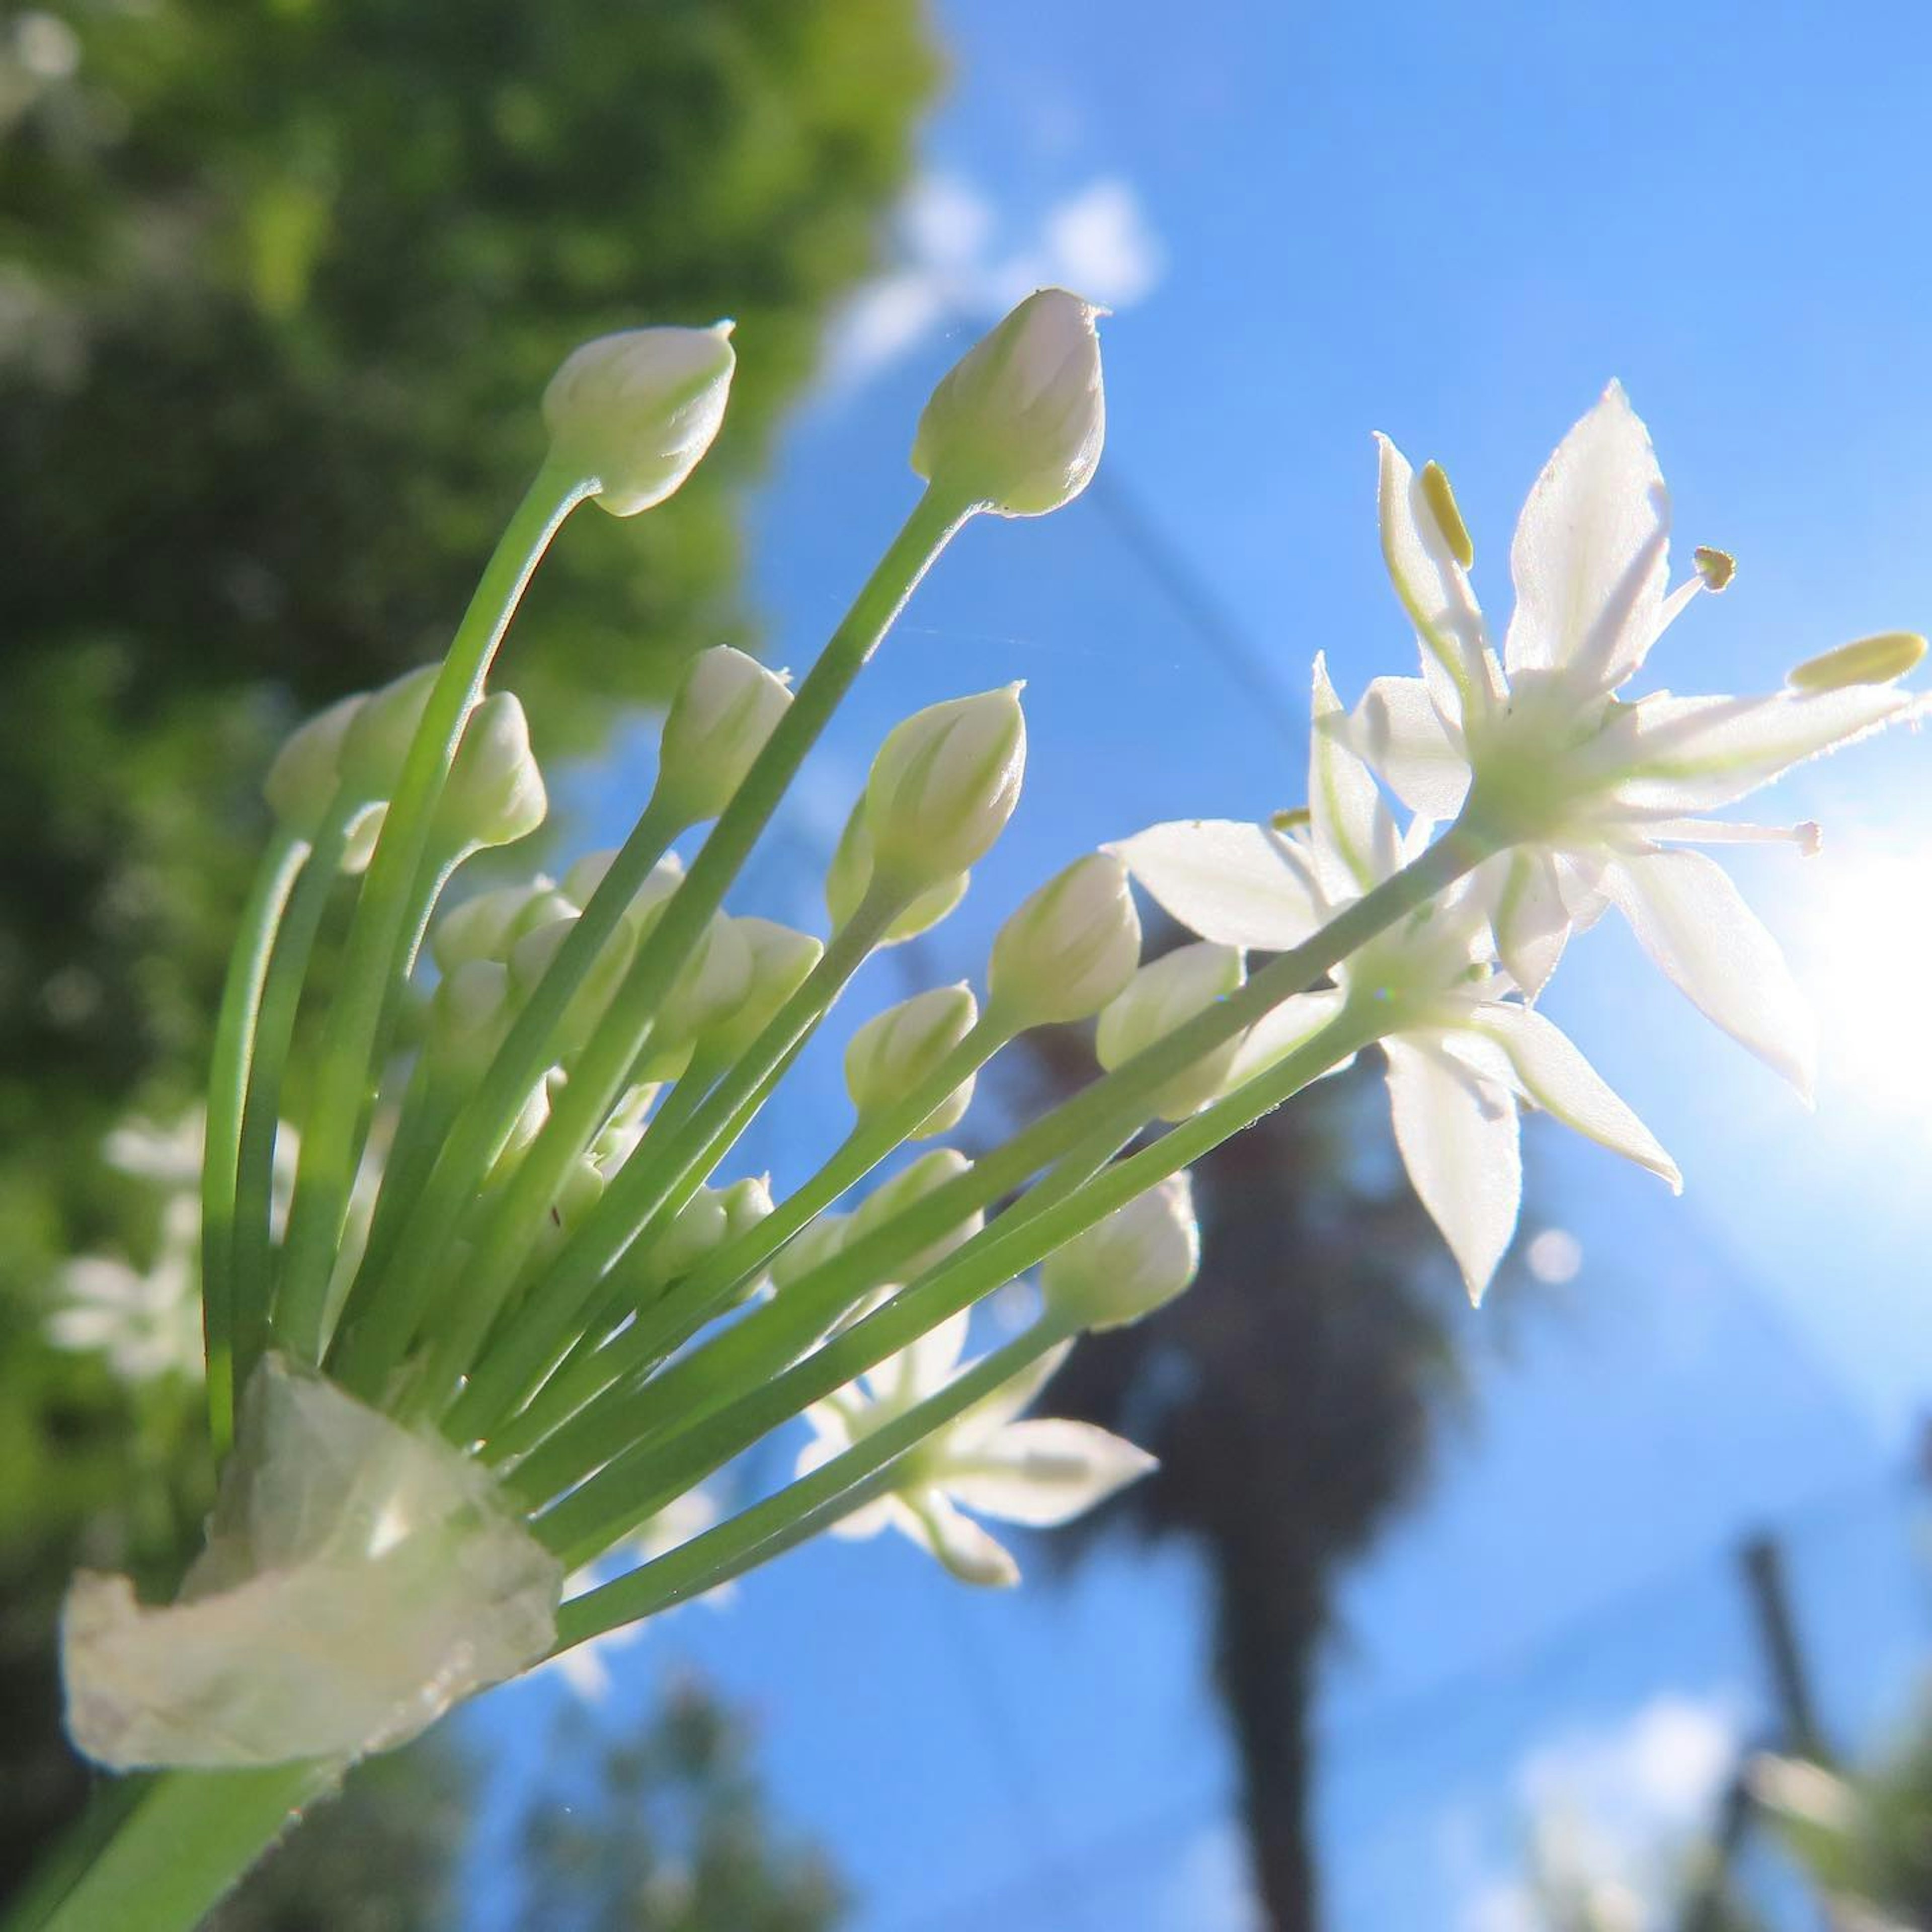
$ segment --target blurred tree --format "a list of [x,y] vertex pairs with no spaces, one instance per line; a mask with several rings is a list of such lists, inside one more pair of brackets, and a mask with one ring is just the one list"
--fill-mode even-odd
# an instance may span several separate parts
[[[1136,1327],[1085,1338],[1054,1378],[1042,1412],[1095,1422],[1126,1436],[1160,1457],[1157,1472],[1046,1544],[1064,1562],[1121,1525],[1148,1538],[1180,1538],[1198,1547],[1211,1580],[1216,1677],[1237,1746],[1246,1824],[1262,1905],[1271,1932],[1306,1932],[1318,1923],[1318,1888],[1308,1834],[1311,1701],[1339,1576],[1413,1492],[1428,1466],[1435,1426],[1456,1384],[1450,1319],[1467,1308],[1437,1238],[1394,1160],[1378,1065],[1324,1081],[1194,1167],[1203,1242],[1202,1271],[1190,1292]],[[1070,1033],[1044,1039],[1042,1064],[1056,1088],[1087,1078],[1090,1057],[1084,1040]]]
[[50,1282],[62,1257],[86,1248],[150,1257],[152,1206],[98,1150],[132,1106],[172,1121],[198,1088],[230,928],[263,832],[255,786],[275,736],[300,712],[437,654],[542,444],[536,403],[562,356],[598,332],[650,320],[736,318],[742,362],[725,433],[692,485],[659,512],[621,524],[588,512],[572,522],[530,601],[503,664],[548,753],[593,746],[622,704],[658,694],[682,653],[753,632],[739,578],[736,496],[812,363],[829,307],[867,272],[938,71],[920,0],[474,0],[460,8],[353,0],[46,0],[0,13],[0,653],[9,701],[0,711],[0,1885],[78,1800],[80,1773],[61,1742],[50,1642],[57,1596],[76,1558],[171,1583],[208,1496],[196,1390],[177,1375],[127,1387],[100,1364],[44,1345]]

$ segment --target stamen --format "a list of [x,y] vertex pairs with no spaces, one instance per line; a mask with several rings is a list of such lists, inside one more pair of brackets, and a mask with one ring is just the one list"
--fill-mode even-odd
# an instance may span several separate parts
[[1814,692],[1892,682],[1916,668],[1927,652],[1927,639],[1916,634],[1896,632],[1881,634],[1848,643],[1804,662],[1787,674],[1786,686],[1795,690]]
[[1473,545],[1445,473],[1438,464],[1431,460],[1424,465],[1420,478],[1423,496],[1438,529],[1456,562],[1466,571],[1473,564]]

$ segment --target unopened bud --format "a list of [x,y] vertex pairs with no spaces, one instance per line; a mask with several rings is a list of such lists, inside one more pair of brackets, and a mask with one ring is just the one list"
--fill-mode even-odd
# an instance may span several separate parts
[[700,1186],[651,1247],[646,1263],[647,1276],[655,1282],[668,1282],[688,1274],[722,1243],[728,1234],[730,1216],[722,1191]]
[[669,1077],[672,1065],[703,1035],[730,1018],[742,1004],[751,990],[752,960],[750,946],[734,919],[720,914],[712,917],[658,1011],[644,1074],[645,1078]]
[[1852,686],[1888,685],[1914,669],[1926,654],[1927,639],[1916,634],[1898,632],[1878,634],[1846,644],[1805,661],[1788,674],[1786,682],[1792,689],[1808,692],[1831,691]]
[[530,748],[527,721],[520,702],[512,693],[497,692],[482,700],[468,720],[436,814],[440,843],[448,849],[487,848],[507,844],[533,832],[544,821],[548,803],[544,784]]
[[[866,803],[862,796],[847,822],[827,872],[825,889],[828,911],[835,928],[842,928],[855,914],[872,884],[874,846],[866,821]],[[897,913],[878,943],[888,946],[919,936],[944,920],[963,898],[970,884],[970,874],[962,871],[942,879],[915,896]]]
[[[896,1106],[922,1085],[971,1030],[977,1020],[976,1004],[969,986],[962,984],[928,990],[886,1010],[860,1027],[848,1046],[844,1063],[847,1088],[861,1122]],[[910,1139],[928,1138],[955,1125],[970,1103],[974,1082],[970,1075],[905,1137]]]
[[338,790],[343,744],[352,721],[365,700],[359,693],[338,701],[299,725],[286,740],[269,768],[263,784],[264,798],[280,824],[292,834],[313,842]]
[[676,490],[708,449],[722,423],[735,364],[728,322],[709,328],[658,327],[616,333],[585,344],[566,358],[545,391],[542,413],[552,439],[551,460],[592,482],[598,504],[614,516],[626,517],[651,508]]
[[[1244,977],[1241,953],[1233,946],[1202,941],[1184,946],[1139,968],[1124,991],[1102,1012],[1096,1034],[1096,1052],[1102,1066],[1112,1072],[1238,988]],[[1238,1034],[1163,1084],[1146,1102],[1154,1116],[1173,1120],[1185,1118],[1217,1096],[1232,1068],[1240,1045]]]
[[750,989],[736,1010],[713,1026],[706,1036],[707,1052],[727,1060],[736,1060],[753,1042],[804,982],[824,953],[824,944],[814,937],[777,922],[754,916],[734,918],[734,923],[750,950]]
[[658,794],[674,801],[685,823],[694,824],[722,815],[791,702],[792,694],[784,680],[737,650],[722,645],[700,652],[690,662],[669,710],[661,738]]
[[[868,1236],[900,1213],[970,1170],[972,1162],[957,1150],[942,1148],[920,1156],[872,1193],[854,1214],[847,1239],[848,1244]],[[984,1214],[975,1210],[922,1250],[892,1265],[892,1279],[909,1282],[934,1266],[979,1232],[984,1225]]]
[[350,796],[386,801],[392,798],[441,667],[434,664],[418,668],[368,694],[349,722],[343,739],[340,766],[341,781],[351,788]]
[[876,869],[896,883],[922,890],[972,866],[994,844],[1017,803],[1024,770],[1026,742],[1024,720],[1015,686],[934,704],[904,721],[888,735],[874,760],[866,789],[865,811]]
[[1136,1322],[1185,1291],[1195,1278],[1199,1264],[1199,1238],[1188,1175],[1184,1172],[1169,1177],[1066,1244],[1046,1260],[1040,1277],[1042,1298],[1049,1316],[1060,1320],[1070,1329],[1107,1329]]
[[1082,1020],[1096,1012],[1124,990],[1138,962],[1142,935],[1125,863],[1112,853],[1095,853],[1076,860],[1027,898],[1001,928],[994,940],[988,968],[988,1000],[1007,1024],[1019,1029]]
[[[768,1175],[745,1178],[721,1190],[719,1197],[726,1216],[725,1241],[730,1242],[770,1216],[774,1207]],[[769,1276],[761,1271],[746,1282],[733,1296],[734,1305],[746,1302],[767,1288]]]
[[[525,914],[534,902],[550,898],[554,890],[548,878],[540,876],[532,883],[501,886],[478,893],[439,916],[430,938],[430,951],[439,970],[446,976],[470,960],[506,960],[515,938],[521,935]],[[560,904],[561,914],[572,910],[567,904]]]
[[539,1234],[538,1252],[553,1254],[567,1242],[601,1198],[606,1184],[605,1173],[592,1156],[586,1154],[574,1160],[566,1170]]
[[1010,517],[1044,514],[1070,501],[1086,487],[1098,463],[1104,439],[1105,411],[1096,319],[1106,312],[1060,289],[1045,289],[1025,298],[958,362],[936,388],[919,422],[911,459],[914,472],[959,497]]
[[[560,1056],[573,1054],[588,1040],[628,969],[635,949],[634,935],[621,925],[598,952],[589,970],[575,990],[553,1034]],[[535,992],[578,925],[579,916],[573,913],[534,928],[513,942],[507,962],[512,983],[524,999]]]
[[508,969],[494,959],[468,958],[443,974],[430,1000],[430,1050],[442,1064],[479,1070],[486,1064],[502,1038],[513,997]]
[[[640,938],[647,932],[664,904],[682,882],[682,865],[674,853],[667,853],[656,862],[622,915]],[[615,848],[582,855],[565,873],[561,886],[562,893],[580,910],[587,906],[619,855]]]

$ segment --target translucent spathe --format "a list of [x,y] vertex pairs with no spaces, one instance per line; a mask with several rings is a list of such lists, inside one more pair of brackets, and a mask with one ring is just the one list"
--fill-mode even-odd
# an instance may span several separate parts
[[416,1435],[321,1378],[269,1357],[251,1381],[206,1544],[174,1604],[142,1606],[127,1579],[82,1572],[71,1587],[62,1618],[62,1650],[70,1735],[87,1757],[116,1770],[165,1766],[236,1768],[311,1759],[345,1761],[406,1742],[461,1699],[528,1668],[552,1646],[562,1569],[504,1508],[490,1475],[440,1438]]

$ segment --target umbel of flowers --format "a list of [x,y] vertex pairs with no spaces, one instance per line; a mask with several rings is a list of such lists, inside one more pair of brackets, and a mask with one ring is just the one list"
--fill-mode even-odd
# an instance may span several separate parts
[[[1076,860],[1012,910],[982,980],[918,993],[861,1026],[846,1056],[851,1124],[788,1196],[735,1167],[741,1137],[869,956],[945,918],[1020,800],[1027,747],[1019,687],[962,695],[908,718],[884,739],[829,868],[824,938],[726,909],[741,868],[827,722],[938,553],[974,518],[1046,514],[1085,487],[1103,440],[1096,309],[1059,290],[1027,299],[940,384],[913,447],[925,491],[797,688],[730,649],[695,657],[664,720],[656,788],[626,842],[546,877],[442,904],[465,857],[533,830],[545,802],[518,700],[490,684],[498,647],[548,542],[578,505],[637,514],[675,491],[719,428],[735,362],[728,330],[646,329],[590,343],[566,360],[544,401],[553,444],[441,663],[321,714],[291,739],[267,782],[278,826],[238,934],[211,1081],[200,1204],[210,1422],[225,1465],[206,1549],[172,1604],[141,1605],[124,1579],[79,1578],[64,1631],[71,1732],[100,1764],[152,1776],[94,1863],[50,1879],[32,1924],[188,1926],[311,1797],[476,1690],[722,1583],[822,1530],[898,1529],[968,1582],[1012,1583],[1017,1567],[980,1520],[1059,1522],[1145,1472],[1147,1456],[1100,1430],[1022,1413],[1081,1332],[1137,1320],[1188,1287],[1198,1259],[1187,1164],[1368,1047],[1383,1054],[1402,1157],[1476,1298],[1514,1231],[1521,1112],[1540,1108],[1678,1186],[1673,1162],[1536,1004],[1570,937],[1614,906],[1665,971],[1720,1024],[1805,1087],[1810,1036],[1778,950],[1700,844],[1812,836],[1708,818],[1800,760],[1907,715],[1917,638],[1868,639],[1799,667],[1782,690],[1754,699],[1623,696],[1666,626],[1731,568],[1714,551],[1670,589],[1667,502],[1646,430],[1613,386],[1564,440],[1533,488],[1510,553],[1516,608],[1498,648],[1471,590],[1472,544],[1444,476],[1382,445],[1381,540],[1421,674],[1376,679],[1351,712],[1316,660],[1305,806],[1258,820],[1157,825]],[[1029,1028],[1093,1019],[1098,1076],[974,1161],[948,1145],[988,1060]],[[679,1545],[637,1556],[640,1532],[764,1437],[807,1424],[794,1479]],[[340,892],[355,899],[337,988],[313,1016],[302,997],[318,922]],[[974,1305],[1037,1270],[1030,1325],[969,1358]],[[284,1122],[281,1080],[297,1024],[314,1022],[318,1073],[298,1118]],[[1136,884],[1199,937],[1144,965]]]

